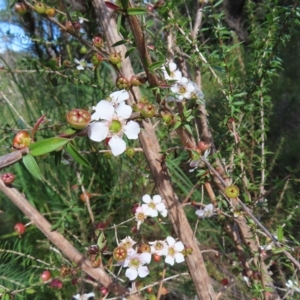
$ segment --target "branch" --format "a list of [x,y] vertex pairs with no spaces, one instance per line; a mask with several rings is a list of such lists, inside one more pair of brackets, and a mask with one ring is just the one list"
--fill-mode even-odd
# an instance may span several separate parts
[[[117,295],[125,295],[129,292],[125,288],[118,284],[105,272],[100,268],[93,268],[89,260],[84,257],[72,244],[59,233],[56,231],[51,231],[51,225],[28,201],[23,194],[20,193],[17,189],[8,187],[0,179],[0,190],[23,212],[37,227],[69,260],[77,265],[85,272],[92,277],[98,282],[109,289],[111,292]],[[140,298],[134,295],[130,297],[135,300]]]

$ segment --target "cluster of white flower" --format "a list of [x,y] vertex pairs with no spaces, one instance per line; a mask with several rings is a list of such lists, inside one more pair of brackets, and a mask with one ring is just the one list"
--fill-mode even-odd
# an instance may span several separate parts
[[128,270],[125,271],[125,276],[131,280],[135,280],[138,276],[142,278],[146,277],[150,272],[148,268],[145,264],[150,264],[152,253],[161,256],[165,256],[165,263],[172,265],[176,262],[176,263],[180,263],[184,261],[184,255],[181,253],[184,249],[184,244],[180,241],[176,242],[174,238],[169,235],[165,240],[159,241],[149,242],[150,248],[150,252],[146,252],[138,253],[133,247],[136,243],[131,237],[127,237],[120,242],[118,246],[127,249],[127,257],[122,261],[117,263]]
[[147,194],[142,197],[144,204],[141,205],[136,208],[135,216],[137,223],[138,230],[140,226],[144,221],[147,217],[157,217],[159,212],[163,217],[167,217],[167,210],[165,205],[160,195],[155,195],[154,194],[153,199]]
[[83,59],[79,60],[75,58],[74,61],[75,62],[77,66],[76,67],[77,70],[84,70],[87,66],[88,68],[92,68],[94,67],[92,63],[88,63]]
[[173,94],[173,96],[169,96],[166,101],[172,101],[181,102],[185,99],[193,99],[198,98],[202,99],[204,96],[202,92],[195,83],[191,81],[187,78],[182,76],[182,75],[181,71],[177,69],[177,65],[172,61],[170,61],[167,66],[168,67],[162,67],[163,75],[164,73],[164,79],[169,80],[174,82],[170,89]]
[[[132,110],[131,106],[125,104],[125,100],[129,100],[129,94],[125,89],[111,94],[109,100],[102,100],[93,108],[95,112],[93,113],[91,118],[92,122],[90,124],[88,131],[88,135],[91,140],[99,142],[109,138],[108,144],[111,148],[113,156],[117,156],[123,153],[126,149],[126,143],[122,138],[124,133],[128,139],[137,139],[140,132],[140,127],[138,123],[132,120],[127,123],[127,119],[131,116]],[[103,121],[97,121],[101,119]]]
[[214,215],[214,208],[212,204],[209,204],[205,206],[204,209],[202,209],[196,210],[196,215],[200,218],[210,217]]
[[95,297],[95,293],[91,292],[87,294],[82,294],[82,295],[80,294],[76,294],[74,297],[73,295],[73,299],[80,300],[88,300],[90,298]]
[[297,292],[300,293],[300,288],[297,282],[296,281],[288,280],[286,284],[285,284],[287,288],[293,292]]

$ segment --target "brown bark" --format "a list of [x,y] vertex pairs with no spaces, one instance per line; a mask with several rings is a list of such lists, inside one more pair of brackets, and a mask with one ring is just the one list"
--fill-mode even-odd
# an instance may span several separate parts
[[[142,124],[144,128],[139,135],[140,139],[145,155],[150,167],[156,186],[157,191],[163,198],[168,209],[170,219],[173,226],[174,230],[178,237],[185,245],[193,248],[193,254],[186,257],[186,261],[199,298],[205,300],[216,299],[215,293],[212,286],[211,281],[208,275],[201,252],[198,246],[196,238],[194,238],[192,230],[177,196],[174,191],[171,182],[165,163],[163,159],[155,131],[151,122],[146,119]],[[93,4],[102,28],[106,35],[107,47],[114,52],[120,52],[124,55],[126,51],[126,47],[122,46],[116,47],[112,50],[111,45],[115,43],[121,39],[117,32],[115,19],[110,18],[110,14],[103,0],[94,0]],[[148,80],[151,85],[157,85],[157,77],[148,71],[147,67],[151,61],[146,47],[142,30],[137,18],[134,16],[128,18],[134,35],[143,66],[148,77]],[[121,72],[128,77],[134,73],[129,59],[125,59],[121,68]],[[134,98],[138,99],[142,96],[136,88]]]

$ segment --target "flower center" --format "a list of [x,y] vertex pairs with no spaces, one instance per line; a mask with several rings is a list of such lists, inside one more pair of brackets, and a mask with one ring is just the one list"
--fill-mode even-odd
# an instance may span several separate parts
[[153,203],[149,203],[148,206],[153,209],[155,209],[155,207],[156,207],[154,203],[152,202]]
[[130,263],[131,267],[133,267],[138,268],[140,266],[140,262],[138,258],[133,258]]
[[175,255],[175,251],[174,248],[169,248],[168,251],[168,255],[173,256]]
[[182,85],[179,89],[179,92],[180,94],[184,94],[186,92],[186,88],[183,86]]
[[144,213],[138,213],[137,215],[137,219],[141,221],[142,221],[146,218],[145,217]]
[[109,128],[110,132],[111,132],[116,134],[120,132],[122,127],[121,122],[117,120],[113,120],[110,125]]
[[163,247],[162,243],[158,243],[160,242],[156,243],[155,248],[156,250],[160,250],[164,248]]

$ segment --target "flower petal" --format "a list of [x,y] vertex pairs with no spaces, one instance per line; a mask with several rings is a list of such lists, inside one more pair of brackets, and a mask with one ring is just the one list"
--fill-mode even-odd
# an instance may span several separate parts
[[160,211],[159,211],[162,216],[165,217],[166,217],[168,213],[167,209],[165,209]]
[[113,136],[109,141],[108,143],[111,148],[113,156],[117,156],[123,153],[126,149],[126,145],[125,141],[121,139],[121,138],[117,136]]
[[131,280],[132,281],[136,279],[138,274],[137,270],[132,268],[128,268],[125,273],[125,276]]
[[168,65],[169,68],[171,72],[175,71],[177,69],[177,65],[172,61],[170,61]]
[[150,272],[148,268],[145,266],[140,266],[138,269],[138,275],[142,278],[146,277]]
[[145,194],[142,198],[143,202],[148,204],[149,203],[152,201],[151,197],[147,194]]
[[153,202],[157,204],[161,202],[162,200],[161,196],[159,195],[155,195],[151,198],[153,198]]
[[112,103],[105,100],[102,100],[97,104],[96,109],[97,115],[102,119],[111,121],[113,117],[115,111],[113,106]]
[[138,123],[134,121],[129,121],[124,127],[124,132],[128,139],[137,139],[140,132],[140,127]]
[[110,94],[110,98],[112,98],[112,101],[115,103],[120,103],[124,101],[129,99],[129,95],[128,91],[127,91],[123,89],[124,90],[113,92],[115,93]]
[[103,141],[107,136],[109,130],[107,126],[106,127],[104,122],[92,122],[94,123],[90,123],[88,130],[88,135],[90,139],[94,141],[99,142]]
[[175,243],[174,248],[176,251],[181,252],[183,249],[184,251],[184,246],[182,242],[180,241],[179,241]]
[[172,256],[168,255],[167,257],[166,255],[165,262],[165,263],[169,264],[173,266],[175,261],[174,262],[174,258]]
[[166,238],[166,240],[169,246],[171,246],[175,245],[175,239],[173,237],[169,236]]
[[185,259],[184,260],[184,255],[182,253],[179,253],[175,254],[175,259],[176,263],[180,263],[184,261]]
[[116,112],[119,118],[120,117],[124,119],[128,119],[130,116],[132,112],[132,110],[131,106],[130,106],[126,104],[124,103],[126,102],[121,102],[116,108]]
[[197,210],[196,211],[196,215],[200,218],[204,218],[205,216],[205,211],[201,209]]
[[148,252],[144,252],[140,254],[140,260],[142,264],[149,264],[151,261],[151,254]]

